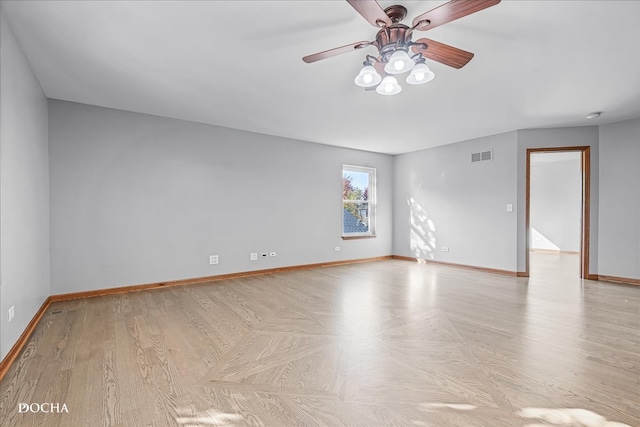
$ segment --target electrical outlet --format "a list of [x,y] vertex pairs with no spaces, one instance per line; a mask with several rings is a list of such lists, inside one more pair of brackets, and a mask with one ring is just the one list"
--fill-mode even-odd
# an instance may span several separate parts
[[441,248],[443,252],[449,252],[449,247],[443,247]]
[[8,311],[8,319],[9,323],[13,319],[15,314],[14,307],[15,306],[11,306]]
[[219,260],[218,255],[211,255],[209,258],[209,264],[211,265],[218,264],[219,262]]
[[258,258],[258,254],[256,253],[250,253],[250,260],[252,261],[256,261]]
[[340,252],[341,248],[339,246],[335,246],[334,249],[335,252]]
[[277,255],[276,252],[270,252],[269,255],[271,257],[275,257]]

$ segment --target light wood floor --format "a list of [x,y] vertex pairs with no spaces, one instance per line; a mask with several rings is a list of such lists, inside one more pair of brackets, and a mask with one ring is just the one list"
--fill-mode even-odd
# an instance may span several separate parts
[[[530,279],[507,277],[442,266],[395,260],[291,272],[53,304],[45,315],[20,356],[0,384],[0,426],[220,426],[251,425],[284,426],[304,425],[407,426],[564,426],[583,427],[640,426],[640,287],[578,280],[578,257],[532,253]],[[57,414],[18,414],[18,403],[65,402],[69,412]]]

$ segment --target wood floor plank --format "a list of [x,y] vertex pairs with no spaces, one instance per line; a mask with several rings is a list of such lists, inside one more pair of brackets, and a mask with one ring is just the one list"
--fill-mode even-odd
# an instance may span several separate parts
[[[406,426],[463,427],[542,426],[589,427],[617,421],[616,426],[640,426],[640,288],[579,279],[577,256],[531,253],[531,278],[511,277],[438,265],[392,260],[262,275],[200,284],[53,303],[0,383],[0,425],[5,426],[267,426]],[[18,413],[20,402],[39,403],[51,401],[67,405],[69,413]]]

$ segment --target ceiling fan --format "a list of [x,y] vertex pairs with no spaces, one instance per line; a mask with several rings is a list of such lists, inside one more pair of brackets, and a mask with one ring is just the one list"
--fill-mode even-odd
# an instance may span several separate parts
[[[426,58],[458,69],[463,67],[474,57],[472,53],[426,38],[421,38],[412,42],[413,31],[426,31],[452,21],[477,12],[500,3],[500,0],[452,0],[414,18],[411,27],[400,23],[407,16],[407,9],[401,5],[394,5],[384,9],[374,0],[346,0],[352,7],[372,25],[380,29],[377,33],[374,41],[361,41],[303,57],[304,62],[311,63],[341,54],[361,49],[370,46],[375,46],[378,50],[378,56],[367,55],[361,71],[355,79],[356,84],[367,89],[375,89],[379,93],[385,95],[393,95],[400,92],[401,88],[394,76],[411,71],[406,80],[408,84],[423,84],[433,79],[434,74],[425,63]],[[413,56],[408,56],[410,50]]]

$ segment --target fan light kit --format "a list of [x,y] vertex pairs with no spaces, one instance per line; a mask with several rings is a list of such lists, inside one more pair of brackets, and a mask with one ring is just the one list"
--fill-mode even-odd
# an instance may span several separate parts
[[413,31],[426,31],[449,22],[498,4],[501,0],[452,0],[415,18],[411,27],[400,23],[406,16],[408,10],[402,5],[393,5],[383,10],[375,0],[346,0],[350,5],[373,26],[380,28],[374,41],[361,41],[303,57],[304,62],[311,63],[337,55],[374,45],[378,50],[378,56],[366,55],[362,68],[354,80],[355,84],[368,90],[374,90],[381,95],[394,95],[403,91],[395,76],[409,72],[405,80],[410,85],[424,84],[432,80],[435,76],[425,62],[429,59],[459,69],[468,63],[475,56],[469,52],[425,38],[412,41]]

